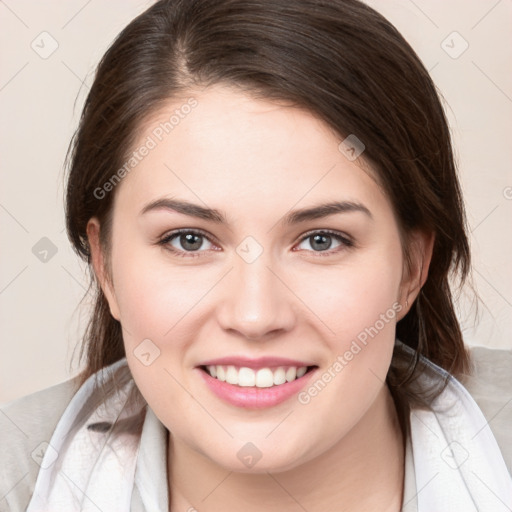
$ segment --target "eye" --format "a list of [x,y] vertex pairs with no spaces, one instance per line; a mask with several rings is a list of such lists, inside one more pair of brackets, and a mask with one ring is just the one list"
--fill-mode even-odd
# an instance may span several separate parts
[[[211,241],[208,235],[200,230],[190,229],[180,229],[167,234],[162,239],[158,241],[158,245],[164,246],[168,250],[181,257],[198,257],[208,250],[219,250]],[[326,256],[338,252],[344,248],[354,247],[354,243],[348,236],[338,232],[327,230],[309,232],[303,236],[298,248],[304,250],[299,247],[307,241],[315,253],[325,253]],[[205,242],[211,246],[204,248]],[[332,250],[334,239],[336,244]]]
[[[319,253],[325,253],[330,254],[338,252],[344,248],[355,246],[353,242],[348,236],[338,232],[327,230],[322,231],[317,231],[308,233],[302,238],[299,246],[304,243],[308,242],[313,251]],[[338,245],[332,250],[334,239]]]
[[205,242],[215,247],[209,239],[207,235],[201,231],[189,229],[180,229],[165,235],[158,243],[177,255],[185,257],[200,257],[205,250],[200,250],[204,245]]

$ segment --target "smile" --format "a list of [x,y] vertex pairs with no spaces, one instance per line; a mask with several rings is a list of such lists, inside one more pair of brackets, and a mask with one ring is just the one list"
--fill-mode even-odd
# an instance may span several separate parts
[[305,366],[298,367],[294,366],[273,368],[266,367],[258,369],[246,367],[238,367],[231,365],[209,365],[204,367],[211,377],[224,382],[242,387],[250,387],[265,388],[282,385],[287,382],[291,382],[301,377],[307,373],[309,367]]
[[196,366],[204,383],[212,394],[224,402],[239,408],[248,409],[260,409],[273,407],[297,395],[308,383],[317,370],[319,366],[286,366],[251,368],[247,366],[223,365],[219,364]]

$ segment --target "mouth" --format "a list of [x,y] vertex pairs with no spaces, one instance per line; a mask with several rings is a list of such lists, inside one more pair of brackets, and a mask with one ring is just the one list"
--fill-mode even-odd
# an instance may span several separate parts
[[315,365],[307,366],[294,366],[290,365],[254,367],[219,364],[209,364],[195,367],[210,393],[225,403],[240,409],[258,409],[271,408],[296,396],[312,379],[319,367]]
[[317,365],[309,366],[288,366],[253,368],[231,365],[205,365],[198,367],[212,378],[239,387],[246,387],[267,388],[279,386],[292,382],[300,378],[317,368]]

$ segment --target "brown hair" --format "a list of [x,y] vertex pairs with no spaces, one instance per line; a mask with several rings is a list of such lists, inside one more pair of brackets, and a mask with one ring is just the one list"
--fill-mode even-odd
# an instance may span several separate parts
[[[471,267],[465,216],[447,121],[434,84],[413,49],[384,17],[358,0],[160,0],[135,19],[118,36],[100,62],[67,156],[69,171],[66,202],[67,233],[77,253],[92,265],[85,225],[95,215],[101,223],[101,240],[107,256],[114,191],[99,199],[94,191],[107,182],[126,160],[142,123],[166,101],[214,83],[236,86],[266,100],[284,100],[313,112],[343,138],[354,133],[365,145],[364,159],[371,163],[392,204],[404,239],[404,253],[407,257],[407,234],[416,228],[436,233],[429,277],[408,314],[397,325],[397,338],[415,350],[416,356],[402,365],[405,356],[397,349],[387,379],[395,396],[419,398],[412,384],[418,372],[418,353],[455,375],[467,370],[469,361],[455,313],[449,281],[450,273],[458,274],[462,285]],[[85,367],[80,375],[80,381],[125,356],[120,324],[111,316],[108,304],[91,270],[91,284],[96,292],[95,305],[82,345],[81,357],[85,354]]]

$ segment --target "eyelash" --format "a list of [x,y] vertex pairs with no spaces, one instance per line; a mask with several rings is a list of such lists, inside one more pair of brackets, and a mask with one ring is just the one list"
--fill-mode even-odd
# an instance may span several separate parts
[[[202,236],[207,239],[210,243],[214,243],[204,231],[197,229],[188,229],[184,228],[172,232],[166,235],[156,243],[163,246],[172,253],[180,257],[192,258],[197,257],[202,257],[202,253],[206,251],[184,251],[178,250],[168,244],[180,234],[193,234]],[[339,232],[331,230],[315,230],[307,232],[303,235],[299,242],[299,244],[317,234],[328,235],[336,239],[346,248],[351,248],[355,245],[352,239],[345,235]],[[322,257],[329,256],[343,249],[343,247],[339,247],[333,250],[323,251],[307,251],[316,253],[316,255]]]

